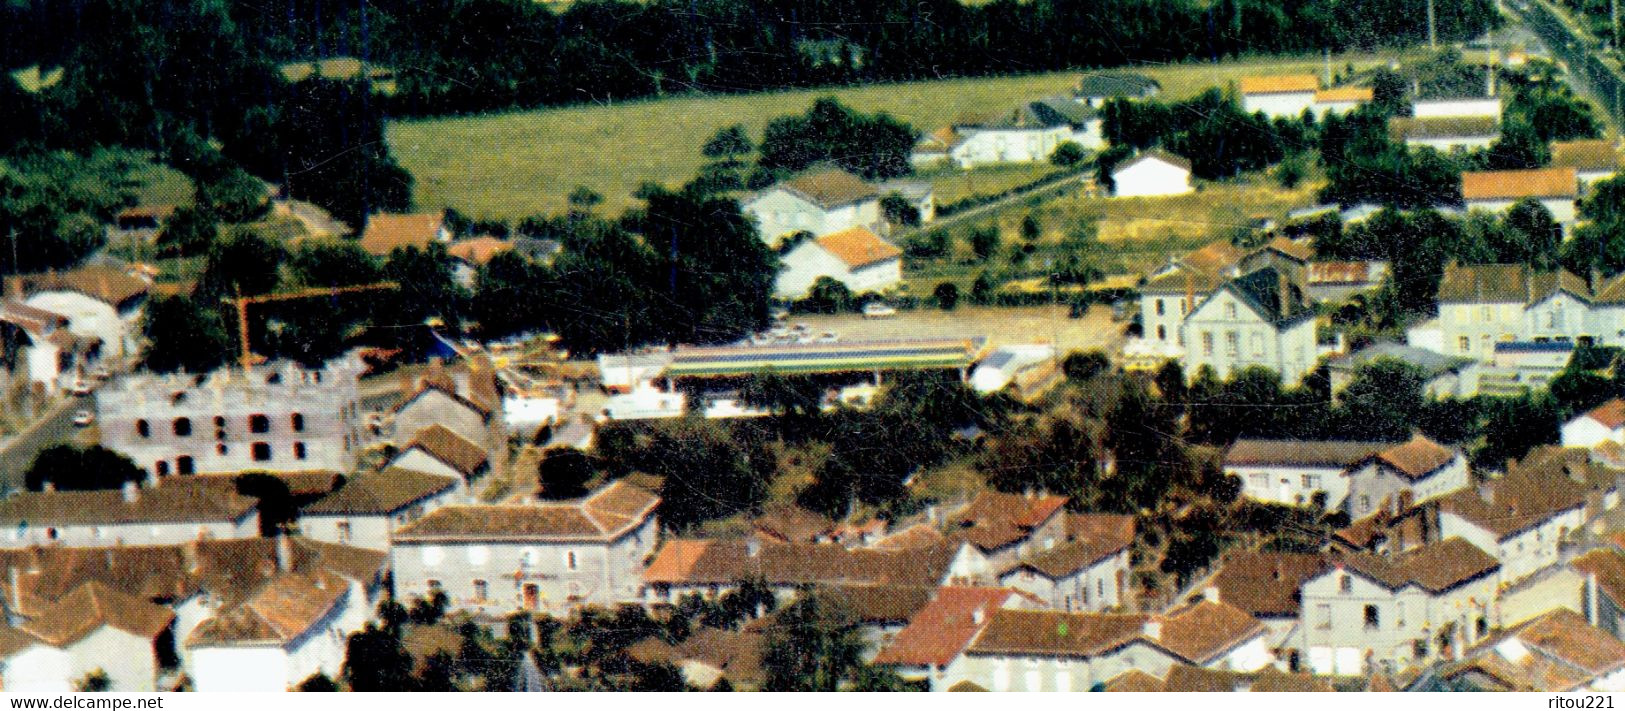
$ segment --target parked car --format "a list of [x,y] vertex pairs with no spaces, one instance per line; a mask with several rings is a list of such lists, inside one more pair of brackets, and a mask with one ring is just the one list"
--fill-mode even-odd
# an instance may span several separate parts
[[877,302],[873,302],[866,305],[863,310],[863,318],[888,318],[896,315],[897,312],[895,308],[883,303]]
[[95,419],[94,413],[88,410],[82,410],[77,411],[73,419],[73,425],[80,427],[86,427],[92,424]]

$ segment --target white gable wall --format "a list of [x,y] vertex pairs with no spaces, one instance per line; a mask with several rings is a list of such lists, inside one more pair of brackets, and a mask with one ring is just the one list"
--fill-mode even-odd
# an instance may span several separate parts
[[1149,158],[1115,170],[1111,176],[1115,185],[1113,195],[1119,197],[1166,196],[1187,194],[1194,191],[1190,171],[1155,158]]
[[1245,112],[1250,114],[1261,111],[1271,118],[1294,118],[1299,117],[1314,105],[1314,91],[1304,91],[1300,92],[1287,92],[1260,94],[1247,94],[1242,96],[1242,107]]

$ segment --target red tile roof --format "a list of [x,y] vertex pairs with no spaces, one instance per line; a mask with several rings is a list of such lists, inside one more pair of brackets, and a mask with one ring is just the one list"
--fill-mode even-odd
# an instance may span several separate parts
[[950,519],[950,532],[972,543],[984,551],[990,551],[1013,544],[1025,539],[1033,529],[1045,522],[1065,505],[1067,497],[1051,495],[1028,496],[987,491],[980,494]]
[[1320,553],[1246,552],[1226,561],[1210,583],[1218,588],[1222,600],[1257,617],[1297,617],[1300,611],[1299,591],[1303,582],[1330,568],[1332,563],[1328,555]]
[[1394,469],[1413,481],[1423,478],[1454,461],[1457,453],[1453,450],[1443,446],[1420,434],[1415,434],[1410,441],[1377,454],[1376,459]]
[[1586,415],[1609,429],[1615,429],[1625,426],[1625,399],[1614,398],[1587,412]]
[[524,504],[457,505],[443,507],[397,530],[393,536],[394,540],[416,542],[502,540],[565,540],[612,541],[630,532],[651,515],[659,502],[659,497],[644,489],[617,481],[582,499]]
[[1465,172],[1461,175],[1464,200],[1496,200],[1530,198],[1564,197],[1572,198],[1578,195],[1577,171],[1571,167],[1524,170]]
[[997,588],[944,587],[938,590],[937,597],[912,616],[909,623],[874,659],[875,664],[917,667],[944,666],[958,656],[1014,594],[1012,590]]
[[360,239],[360,246],[369,253],[380,256],[387,256],[394,248],[411,246],[425,249],[431,242],[439,241],[444,222],[444,215],[439,213],[418,213],[414,214],[376,214],[368,218],[366,227]]
[[856,227],[817,238],[817,244],[852,269],[857,269],[898,258],[903,254],[901,249],[885,241],[866,228]]
[[1284,93],[1299,93],[1316,92],[1319,88],[1319,79],[1310,73],[1300,75],[1283,75],[1243,77],[1240,81],[1240,92],[1245,95]]

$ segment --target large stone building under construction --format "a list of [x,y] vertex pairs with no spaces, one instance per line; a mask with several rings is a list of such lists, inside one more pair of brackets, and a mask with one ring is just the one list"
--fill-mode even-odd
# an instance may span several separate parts
[[97,393],[97,408],[103,445],[130,457],[152,477],[261,470],[265,471],[350,470],[363,443],[358,381],[365,364],[354,354],[330,361],[318,369],[307,369],[293,362],[275,362],[247,370],[229,368],[202,375],[138,373],[117,378]]

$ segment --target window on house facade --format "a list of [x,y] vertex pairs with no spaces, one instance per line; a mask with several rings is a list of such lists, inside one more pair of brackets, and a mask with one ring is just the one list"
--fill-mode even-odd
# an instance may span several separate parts
[[1158,340],[1166,341],[1166,331],[1165,326],[1161,325],[1156,326],[1156,333]]
[[578,562],[576,552],[572,551],[568,551],[566,554],[566,565],[568,570],[576,570]]
[[1227,332],[1225,335],[1225,351],[1227,356],[1237,356],[1239,353],[1239,335],[1234,332]]
[[1237,318],[1237,311],[1235,303],[1226,303],[1224,306],[1224,318],[1232,320]]
[[178,417],[173,420],[172,425],[172,430],[175,435],[181,437],[187,437],[191,435],[192,431],[192,424],[189,418],[185,417]]
[[144,419],[138,419],[135,424],[136,431],[139,437],[144,438],[150,437],[150,427],[148,421]]
[[1201,340],[1202,352],[1204,356],[1209,356],[1213,355],[1213,337],[1211,332],[1203,332],[1201,335]]
[[250,432],[258,434],[269,432],[269,418],[263,414],[254,414],[249,417],[249,424]]
[[1467,336],[1461,336],[1458,340],[1458,347],[1461,352],[1465,353],[1470,351],[1471,347],[1471,339]]
[[252,444],[252,457],[255,462],[265,462],[272,460],[272,452],[270,444],[265,442],[257,442]]
[[1312,490],[1319,489],[1321,485],[1321,479],[1319,475],[1302,475],[1302,484],[1303,488]]
[[350,522],[344,521],[336,523],[337,535],[339,543],[347,543],[351,540],[352,534],[352,527]]
[[1345,594],[1352,593],[1353,589],[1351,576],[1345,574],[1340,577],[1339,582],[1339,588],[1340,592]]
[[293,413],[290,417],[290,426],[293,432],[304,432],[304,419],[301,413]]
[[1251,351],[1253,356],[1258,357],[1264,355],[1264,339],[1262,334],[1253,333],[1250,338]]
[[1492,317],[1492,311],[1490,306],[1482,306],[1480,309],[1480,320],[1483,322],[1489,322]]
[[1364,608],[1363,618],[1366,629],[1377,629],[1380,625],[1379,612],[1376,605],[1366,605]]
[[177,473],[181,475],[191,475],[195,473],[194,459],[190,456],[181,456],[177,458],[176,466]]
[[1315,618],[1316,624],[1319,629],[1330,629],[1332,625],[1332,612],[1330,604],[1317,604],[1315,610]]
[[293,445],[293,453],[297,460],[305,460],[307,456],[306,446],[304,442],[295,442]]
[[484,601],[488,599],[488,584],[486,580],[480,579],[475,579],[472,584],[474,598],[479,601]]
[[217,455],[222,456],[226,456],[229,451],[227,444],[221,443],[216,445]]
[[1165,304],[1163,299],[1157,299],[1155,302],[1155,313],[1159,316],[1164,315],[1165,311]]

